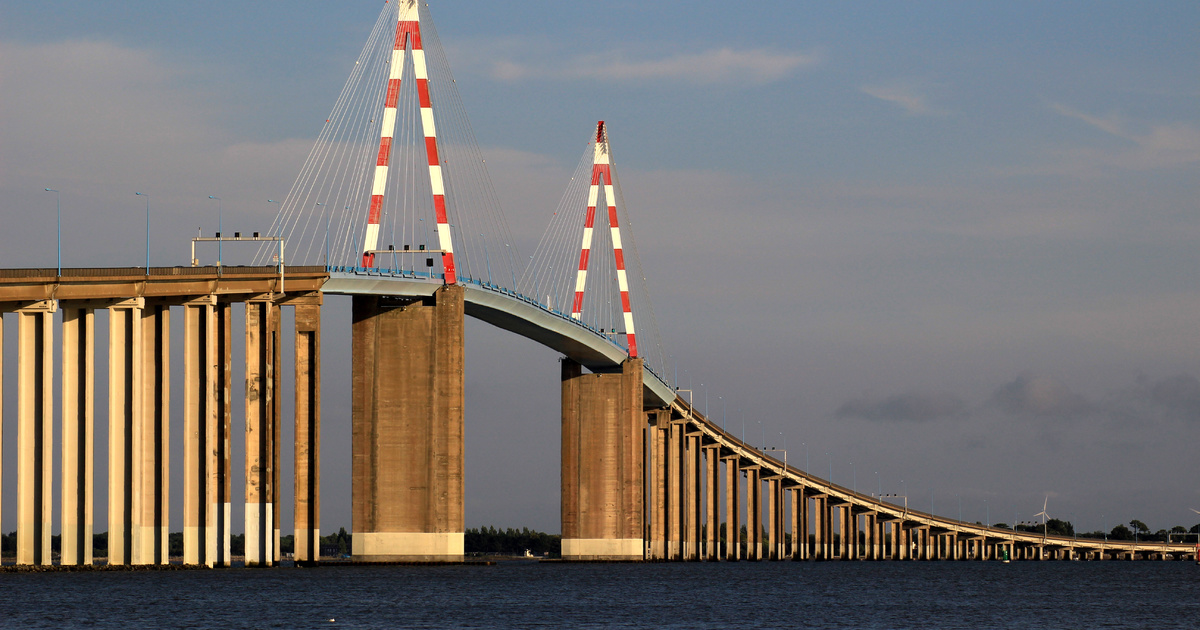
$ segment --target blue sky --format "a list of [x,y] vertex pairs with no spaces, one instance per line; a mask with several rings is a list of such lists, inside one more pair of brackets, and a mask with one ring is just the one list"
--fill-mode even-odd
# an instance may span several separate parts
[[[1200,364],[1195,323],[1200,301],[1200,106],[1200,8],[1193,2],[824,2],[488,3],[446,1],[430,7],[502,202],[519,239],[536,242],[596,119],[607,120],[666,343],[686,379],[752,427],[833,468],[835,481],[875,483],[939,502],[962,498],[969,519],[1029,519],[1043,497],[1086,530],[1139,518],[1156,528],[1191,523],[1188,507],[1200,508],[1200,464],[1193,447],[1200,435]],[[65,265],[139,265],[145,254],[141,189],[152,193],[152,263],[185,264],[187,238],[216,220],[209,194],[223,197],[227,229],[255,230],[271,221],[267,199],[286,195],[381,7],[377,2],[110,2],[73,5],[0,1],[0,266],[53,266],[53,187],[63,191]],[[472,323],[468,352],[468,523],[557,528],[557,367],[553,354]],[[345,447],[336,409],[327,411],[329,454]],[[348,505],[326,502],[327,524],[348,526]],[[328,407],[348,398],[348,384],[329,384]],[[5,479],[16,432],[5,420]],[[331,455],[326,480],[346,480]]]

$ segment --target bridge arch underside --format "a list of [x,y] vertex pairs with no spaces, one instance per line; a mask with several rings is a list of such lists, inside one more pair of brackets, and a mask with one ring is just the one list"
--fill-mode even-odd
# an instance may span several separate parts
[[[332,278],[321,268],[262,268],[69,269],[0,271],[0,344],[5,324],[16,324],[5,350],[16,353],[18,473],[0,485],[7,497],[16,488],[19,564],[52,563],[54,422],[60,422],[62,564],[92,564],[92,558],[94,365],[94,310],[109,311],[110,402],[109,415],[109,455],[110,564],[165,564],[167,460],[159,455],[169,427],[166,389],[173,352],[184,355],[184,496],[184,562],[211,565],[230,564],[230,406],[230,307],[246,303],[246,398],[246,499],[247,563],[271,565],[279,559],[279,424],[295,422],[296,560],[317,561],[320,505],[320,292],[354,295],[354,553],[356,558],[451,560],[462,558],[463,319],[469,314],[563,351],[562,520],[567,559],[676,560],[794,559],[799,560],[1071,560],[1196,559],[1193,545],[1062,538],[961,523],[854,492],[795,469],[722,431],[605,338],[515,296],[473,287]],[[295,312],[294,371],[281,366],[281,305]],[[295,374],[295,418],[283,418],[277,394],[283,373]],[[165,346],[170,319],[183,320],[183,349]],[[55,369],[60,369],[61,408],[55,410]]]

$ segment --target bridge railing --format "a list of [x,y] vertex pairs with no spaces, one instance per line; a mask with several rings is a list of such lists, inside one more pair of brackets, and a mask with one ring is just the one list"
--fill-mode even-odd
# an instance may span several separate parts
[[[628,346],[617,341],[612,334],[593,326],[582,320],[573,318],[569,314],[547,306],[538,301],[515,290],[483,279],[466,276],[457,276],[457,282],[502,295],[529,304],[566,322],[585,330],[628,353]],[[343,273],[376,277],[391,277],[420,280],[433,282],[440,281],[444,282],[444,274],[427,271],[420,271],[412,269],[396,269],[373,267],[349,266],[325,266],[327,273]],[[665,385],[670,386],[665,378],[652,367],[647,364],[647,371]]]
[[1193,547],[1191,543],[1166,543],[1159,541],[1121,541],[1053,535],[999,528],[943,517],[886,501],[880,496],[862,493],[816,476],[779,459],[760,448],[745,442],[718,426],[681,397],[676,397],[675,408],[715,442],[737,455],[796,483],[862,507],[920,524],[965,534],[1031,544],[1094,549],[1137,551],[1167,550],[1173,553],[1185,553]]

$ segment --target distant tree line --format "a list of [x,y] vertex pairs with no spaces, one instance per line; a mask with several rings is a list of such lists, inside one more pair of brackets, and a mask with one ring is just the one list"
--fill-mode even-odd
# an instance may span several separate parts
[[488,554],[507,555],[521,555],[527,550],[537,556],[548,554],[556,557],[561,555],[561,535],[544,533],[524,528],[520,529],[508,528],[502,530],[492,526],[477,528],[468,528],[465,533],[464,547],[467,554],[484,555]]

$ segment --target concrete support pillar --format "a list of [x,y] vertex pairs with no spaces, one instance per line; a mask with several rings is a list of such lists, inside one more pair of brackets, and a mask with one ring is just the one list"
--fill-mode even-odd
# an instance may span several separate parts
[[829,520],[827,496],[815,496],[813,500],[813,509],[814,513],[813,524],[813,558],[817,560],[829,560],[828,546],[829,541],[828,518]]
[[777,560],[777,550],[782,532],[778,526],[783,506],[779,499],[779,480],[773,478],[766,481],[767,488],[766,523],[766,538],[763,548],[763,555],[761,559],[768,560]]
[[[463,559],[464,523],[463,510],[464,288],[457,286],[440,287],[431,297],[409,301],[375,296],[353,297],[353,556],[359,560],[402,560],[455,561]],[[564,470],[570,465],[564,452]]]
[[684,437],[684,425],[673,421],[667,430],[666,466],[667,484],[667,557],[673,561],[685,557],[686,519],[686,479],[684,463],[685,456]]
[[214,311],[216,337],[216,371],[217,385],[215,389],[217,407],[213,448],[215,455],[214,473],[216,477],[214,484],[215,492],[215,566],[232,566],[231,547],[232,517],[232,470],[231,444],[232,438],[232,303],[217,301]]
[[272,449],[270,456],[270,487],[271,523],[274,528],[268,531],[270,552],[273,564],[278,563],[280,559],[281,517],[280,494],[280,465],[283,379],[282,352],[282,310],[277,303],[270,310],[271,316],[269,324],[269,330],[272,338],[273,356],[270,363],[271,386],[272,394],[268,417],[271,430],[270,438]]
[[140,499],[137,515],[134,520],[136,547],[133,552],[133,563],[138,564],[169,564],[169,435],[170,379],[169,375],[170,355],[170,310],[168,305],[152,304],[143,309],[141,327],[142,339],[142,416],[138,427],[140,448],[134,456],[140,458],[140,473],[134,482],[140,486],[134,492]]
[[109,349],[109,414],[108,565],[126,565],[145,562],[143,558],[134,551],[140,549],[140,523],[142,512],[143,445],[142,418],[143,353],[142,312],[145,301],[141,298],[133,298],[109,307],[110,328]]
[[564,559],[585,560],[643,560],[645,552],[643,519],[644,507],[643,474],[643,360],[627,358],[618,373],[582,374],[579,364],[564,358],[562,372],[562,555]]
[[745,468],[746,478],[746,506],[747,550],[746,555],[747,559],[757,561],[763,559],[762,552],[762,532],[763,528],[762,517],[763,509],[761,483],[761,469],[756,466]]
[[294,371],[295,402],[294,407],[294,559],[297,564],[310,565],[319,562],[320,546],[320,449],[321,415],[321,299],[318,293],[310,303],[296,303],[294,307],[295,334]]
[[274,364],[276,337],[272,324],[277,306],[268,301],[246,302],[245,331],[245,455],[245,566],[272,566],[274,562],[274,453]]
[[686,435],[684,443],[684,466],[685,486],[684,501],[685,511],[684,520],[685,541],[684,559],[689,560],[699,560],[700,553],[702,513],[701,462],[700,435]]
[[719,446],[711,445],[704,448],[704,466],[705,542],[703,559],[711,561],[718,559],[717,541],[719,540],[719,491],[720,485]]
[[217,561],[217,524],[224,511],[218,500],[217,485],[221,479],[218,456],[218,391],[222,386],[218,372],[216,299],[211,296],[185,304],[184,359],[184,461],[183,504],[184,564],[214,566]]
[[658,560],[667,560],[668,485],[667,480],[668,455],[667,450],[671,411],[667,410],[655,410],[647,413],[649,423],[648,430],[648,455],[649,459],[647,463],[648,489],[647,505],[649,542],[648,547],[649,559]]
[[794,560],[806,560],[808,556],[808,539],[807,535],[808,523],[806,489],[802,486],[798,486],[792,489],[792,501],[791,524],[792,543],[789,556]]
[[740,501],[739,494],[740,484],[738,458],[735,454],[724,458],[725,464],[725,534],[726,538],[725,559],[729,561],[735,561],[740,559]]
[[62,430],[62,489],[61,564],[66,565],[91,565],[93,560],[94,457],[95,335],[93,310],[84,308],[64,308],[62,318],[63,328],[61,416]]
[[17,565],[52,565],[51,551],[53,460],[53,314],[57,305],[50,300],[18,312],[18,430]]

